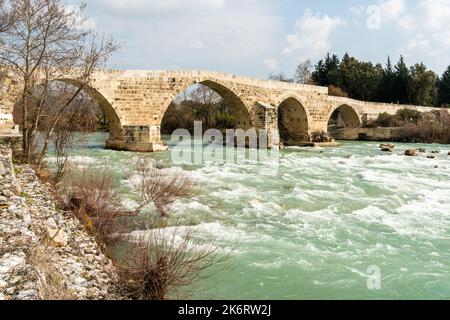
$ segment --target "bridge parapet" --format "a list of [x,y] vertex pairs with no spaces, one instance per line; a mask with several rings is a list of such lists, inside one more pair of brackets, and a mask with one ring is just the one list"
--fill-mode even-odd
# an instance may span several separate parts
[[437,107],[421,106],[410,105],[390,103],[374,102],[357,100],[350,98],[343,97],[329,96],[327,100],[337,103],[346,104],[352,106],[361,106],[367,108],[376,108],[378,112],[385,110],[384,112],[396,112],[402,109],[410,109],[419,111],[424,112],[429,112],[437,110]]
[[197,70],[132,70],[100,70],[95,73],[94,78],[107,78],[111,77],[140,79],[151,78],[178,78],[207,79],[216,79],[216,80],[232,82],[243,85],[248,85],[272,89],[290,90],[304,92],[313,92],[323,94],[328,94],[328,88],[326,87],[277,81],[271,80],[264,80],[256,78],[218,72]]

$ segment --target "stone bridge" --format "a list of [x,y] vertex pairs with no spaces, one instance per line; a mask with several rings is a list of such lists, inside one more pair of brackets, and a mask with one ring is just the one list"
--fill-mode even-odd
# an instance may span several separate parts
[[[160,129],[165,114],[170,104],[176,96],[194,84],[203,84],[218,93],[229,107],[237,121],[237,128],[247,129],[267,130],[271,139],[269,143],[273,146],[279,145],[280,139],[284,144],[295,145],[310,141],[311,134],[316,131],[328,132],[330,118],[341,128],[356,128],[384,112],[395,114],[399,109],[406,108],[430,112],[432,108],[366,102],[345,98],[329,96],[328,88],[315,86],[264,80],[206,71],[136,71],[98,70],[93,76],[86,90],[97,102],[109,120],[110,130],[110,138],[106,143],[107,148],[135,151],[159,151],[162,145]],[[0,99],[0,121],[10,124],[13,105],[7,98],[11,86],[18,85],[16,80],[3,81],[2,92]],[[57,80],[77,85],[77,81],[69,77]]]

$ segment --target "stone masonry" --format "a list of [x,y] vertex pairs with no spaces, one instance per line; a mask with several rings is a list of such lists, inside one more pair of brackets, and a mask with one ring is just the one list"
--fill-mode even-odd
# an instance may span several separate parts
[[[328,88],[322,87],[256,79],[214,72],[200,71],[137,71],[99,70],[93,75],[88,92],[98,103],[108,118],[110,125],[110,139],[106,142],[107,148],[135,151],[157,151],[163,148],[161,140],[160,128],[164,115],[173,99],[191,85],[202,84],[216,91],[230,107],[236,118],[238,127],[246,130],[252,128],[257,130],[266,129],[272,138],[273,147],[278,143],[279,129],[294,139],[289,143],[305,142],[314,130],[327,132],[329,121],[334,111],[342,108],[342,118],[349,128],[359,127],[362,122],[376,118],[380,113],[387,112],[393,114],[402,108],[407,108],[430,112],[430,108],[365,102],[352,99],[328,96]],[[7,98],[7,93],[0,96],[0,116],[6,117],[12,113],[13,102]],[[14,92],[12,88],[19,83],[10,79],[3,82],[2,92]],[[77,81],[69,77],[57,80],[77,85]]]

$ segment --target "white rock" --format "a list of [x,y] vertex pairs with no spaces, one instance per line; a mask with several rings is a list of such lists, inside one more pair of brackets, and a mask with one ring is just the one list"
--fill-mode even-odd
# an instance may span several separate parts
[[20,253],[12,254],[8,253],[3,256],[0,260],[0,278],[2,278],[2,276],[11,272],[15,269],[24,267],[26,262],[25,260],[26,258],[25,254],[22,252],[18,252]]
[[46,229],[47,235],[48,238],[55,247],[63,247],[67,246],[68,240],[68,236],[66,232],[65,232],[61,229],[56,229],[51,227],[47,227]]
[[33,300],[37,298],[37,292],[34,290],[27,290],[19,292],[16,298],[16,299],[21,300]]

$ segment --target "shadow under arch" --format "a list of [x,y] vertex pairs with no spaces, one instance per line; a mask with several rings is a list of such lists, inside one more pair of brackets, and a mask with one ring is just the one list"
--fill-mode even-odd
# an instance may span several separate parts
[[337,132],[344,129],[353,129],[361,127],[362,122],[358,114],[354,108],[346,104],[335,107],[331,110],[328,119],[328,133],[335,136]]
[[281,141],[286,145],[294,145],[310,141],[309,132],[309,116],[303,104],[296,98],[291,96],[284,99],[278,106],[278,124]]
[[244,103],[233,90],[215,81],[211,80],[205,80],[196,82],[185,88],[176,92],[167,100],[161,113],[163,115],[159,118],[161,119],[160,128],[164,122],[169,109],[170,105],[179,94],[187,90],[194,85],[200,84],[207,87],[215,92],[222,98],[224,102],[230,109],[232,114],[236,120],[236,128],[247,130],[253,128],[254,126],[251,116],[245,104]]
[[97,104],[101,110],[104,114],[108,121],[109,131],[110,136],[109,140],[113,141],[117,141],[124,140],[122,126],[120,119],[114,108],[112,106],[110,102],[97,90],[90,85],[82,84],[77,80],[68,78],[54,79],[52,82],[60,82],[72,85],[78,88],[83,86],[82,90],[90,96]]

